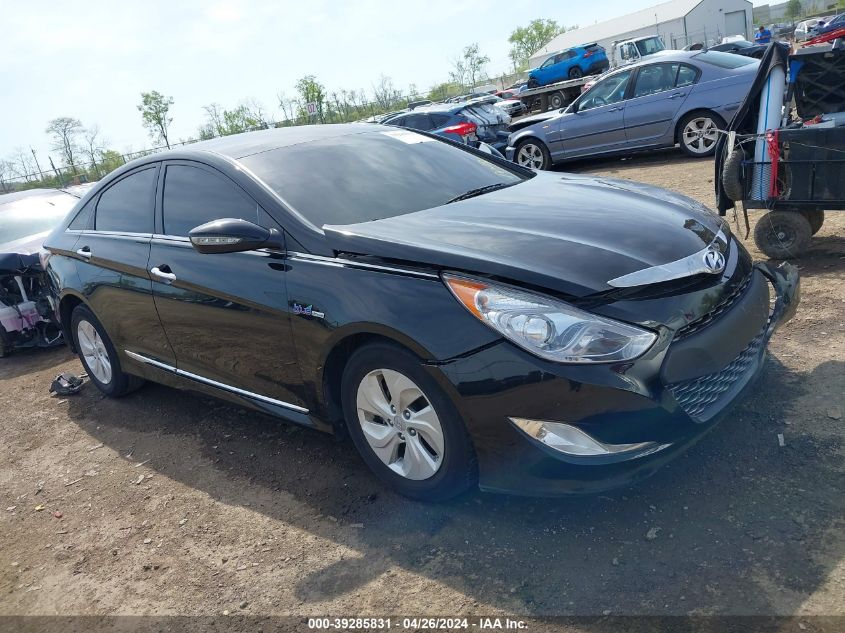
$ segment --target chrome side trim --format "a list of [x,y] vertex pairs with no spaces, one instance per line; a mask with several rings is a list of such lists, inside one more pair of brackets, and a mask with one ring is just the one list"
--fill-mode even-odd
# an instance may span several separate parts
[[348,267],[360,269],[391,272],[425,278],[436,279],[440,279],[437,274],[414,270],[355,261],[341,258],[336,258],[297,252],[289,251],[288,255],[290,258],[303,260],[325,265]]
[[705,260],[709,254],[715,251],[724,255],[728,239],[721,230],[708,246],[686,257],[664,264],[642,269],[607,281],[608,286],[619,288],[627,288],[648,285],[692,276],[703,273],[720,274],[724,271],[724,256],[722,267],[715,269],[707,265]]
[[173,366],[129,350],[123,350],[129,357],[140,362],[151,365],[177,375],[183,377],[202,383],[245,397],[285,408],[303,414],[309,414],[309,409],[248,391],[186,371]]
[[80,232],[84,232],[87,235],[98,236],[115,237],[133,239],[139,238],[148,239],[152,237],[152,233],[140,233],[132,232],[112,231],[108,231],[88,229],[85,229]]

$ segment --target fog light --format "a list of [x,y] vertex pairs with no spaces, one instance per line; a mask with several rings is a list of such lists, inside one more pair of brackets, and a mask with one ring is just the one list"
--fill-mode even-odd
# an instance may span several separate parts
[[607,444],[599,441],[577,427],[559,422],[536,420],[514,417],[508,419],[519,429],[534,440],[556,451],[572,457],[609,457],[614,456],[620,459],[631,459],[655,453],[669,446],[669,444],[660,444],[656,442],[645,442],[629,444]]

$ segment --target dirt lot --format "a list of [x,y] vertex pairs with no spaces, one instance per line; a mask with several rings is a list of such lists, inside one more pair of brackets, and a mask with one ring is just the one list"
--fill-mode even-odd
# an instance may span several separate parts
[[[194,395],[150,384],[123,400],[106,400],[89,384],[77,398],[50,398],[48,382],[59,370],[80,371],[80,363],[64,349],[19,354],[0,363],[0,614],[294,614],[300,615],[457,614],[585,615],[618,614],[845,614],[845,538],[843,532],[845,401],[845,212],[830,214],[810,253],[800,261],[804,297],[798,314],[773,339],[766,375],[755,394],[714,432],[643,485],[602,496],[549,501],[475,494],[444,506],[415,503],[388,492],[368,472],[350,444]],[[688,160],[672,152],[641,158],[576,164],[572,169],[643,181],[673,188],[712,205],[712,162]]]

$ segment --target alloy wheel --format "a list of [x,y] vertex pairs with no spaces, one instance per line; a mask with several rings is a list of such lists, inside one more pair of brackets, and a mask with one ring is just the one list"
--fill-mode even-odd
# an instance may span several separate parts
[[712,118],[706,116],[702,116],[691,119],[684,128],[682,134],[682,141],[687,149],[692,153],[702,155],[706,154],[712,150],[718,139],[719,129],[716,123]]
[[544,165],[544,157],[541,148],[532,143],[526,143],[520,147],[517,153],[517,163],[522,166],[534,169],[542,169]]
[[443,430],[438,416],[430,400],[415,382],[400,372],[388,369],[376,369],[365,375],[358,386],[356,399],[357,415],[364,437],[375,455],[396,474],[411,480],[425,480],[433,476],[442,465],[445,447]]
[[77,330],[77,341],[88,370],[100,383],[107,385],[112,380],[112,368],[108,353],[104,343],[94,326],[85,319],[78,321]]

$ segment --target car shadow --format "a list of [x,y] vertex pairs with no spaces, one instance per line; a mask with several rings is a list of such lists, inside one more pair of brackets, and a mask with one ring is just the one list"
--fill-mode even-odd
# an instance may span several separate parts
[[0,381],[8,380],[54,367],[61,363],[72,360],[76,356],[64,345],[49,348],[31,348],[17,349],[7,356],[0,359]]
[[[842,386],[845,362],[827,362],[808,374],[795,373],[770,356],[764,377],[748,400],[689,451],[638,486],[601,495],[548,500],[471,493],[453,502],[438,505],[409,501],[385,489],[368,471],[350,443],[205,398],[152,384],[121,400],[103,399],[91,385],[69,403],[71,417],[79,427],[122,454],[129,452],[159,473],[200,491],[221,502],[244,506],[359,553],[301,576],[294,593],[306,605],[354,593],[395,565],[450,587],[479,602],[525,615],[669,614],[793,614],[840,562],[833,537],[842,521],[841,433],[816,433],[798,403],[822,381]],[[308,511],[291,511],[290,497]],[[424,613],[425,604],[400,606]]]

